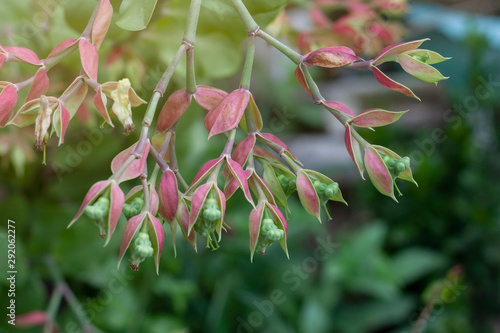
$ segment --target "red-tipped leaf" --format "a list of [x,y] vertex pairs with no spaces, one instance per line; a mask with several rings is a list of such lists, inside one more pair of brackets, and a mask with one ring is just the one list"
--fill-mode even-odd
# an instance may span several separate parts
[[415,98],[420,101],[420,98],[415,95],[409,88],[393,80],[384,74],[381,70],[376,67],[371,67],[377,81],[385,87],[390,89],[401,93],[407,96]]
[[92,44],[95,45],[96,49],[99,49],[100,46],[105,37],[112,19],[113,11],[112,5],[109,0],[101,0],[99,4],[99,8],[92,28]]
[[153,257],[155,264],[157,276],[159,273],[159,263],[162,250],[164,245],[165,233],[161,222],[149,212],[147,212],[147,217],[146,217],[148,225],[148,229],[151,242],[153,250]]
[[388,61],[395,61],[397,55],[411,50],[416,49],[424,42],[430,39],[428,38],[424,39],[396,44],[387,46],[381,51],[373,61],[373,66],[375,66]]
[[213,136],[233,129],[237,127],[249,102],[250,94],[248,90],[243,89],[239,89],[232,92],[228,95],[216,106],[210,111],[205,118],[205,126],[209,133],[209,138]]
[[329,47],[323,48],[310,52],[304,56],[303,63],[307,66],[318,66],[328,68],[332,68],[341,67],[363,59],[357,56],[353,50],[347,47],[343,46],[333,46]]
[[352,134],[353,130],[349,124],[346,124],[345,138],[344,136],[346,148],[350,156],[359,172],[363,180],[364,178],[364,168],[362,155],[360,146],[358,142]]
[[82,67],[85,72],[91,79],[95,81],[97,80],[98,64],[99,59],[98,58],[98,54],[96,46],[92,45],[88,40],[84,39],[80,39],[79,44],[79,48],[80,56]]
[[396,121],[404,114],[409,111],[394,112],[381,109],[370,109],[361,113],[349,121],[351,124],[360,127],[378,127],[385,126],[392,123]]
[[[149,151],[150,144],[149,141],[146,141],[142,154],[141,158],[135,159],[126,169],[120,177],[119,182],[121,182],[132,179],[136,178],[144,171],[144,167],[146,162]],[[131,155],[135,149],[137,144],[135,144],[130,147],[124,150],[114,157],[111,164],[111,170],[114,174],[118,170]]]
[[118,262],[118,269],[125,253],[129,247],[132,241],[140,231],[141,226],[142,228],[142,223],[146,217],[146,213],[144,212],[129,219],[125,226],[121,241]]
[[160,181],[160,185],[159,189],[161,193],[162,202],[165,213],[165,217],[168,222],[172,222],[175,218],[177,211],[179,203],[179,197],[176,177],[173,171],[169,169],[164,172],[163,176]]
[[365,155],[364,160],[366,169],[372,183],[379,192],[392,198],[397,201],[394,195],[394,187],[393,180],[382,158],[373,146],[369,146],[365,151]]
[[41,69],[40,67],[35,75],[32,85],[26,98],[26,101],[29,101],[38,98],[42,95],[45,95],[48,89],[49,85],[49,79],[45,68],[41,66]]
[[320,201],[318,197],[317,193],[309,177],[308,177],[302,170],[298,172],[296,182],[297,191],[302,205],[306,211],[308,213],[318,218],[321,223],[320,214]]
[[[8,59],[14,61],[22,62],[37,66],[42,65],[42,62],[35,53],[31,50],[23,47],[13,46],[4,46],[3,48],[9,55]],[[14,56],[13,60],[10,56]]]
[[157,131],[162,132],[167,130],[175,124],[180,118],[188,108],[191,102],[191,96],[186,93],[185,89],[181,89],[171,94],[164,105],[158,117],[157,126]]
[[194,97],[197,103],[202,107],[208,111],[212,110],[218,104],[228,95],[225,91],[215,88],[209,86],[199,85],[195,94],[194,93]]

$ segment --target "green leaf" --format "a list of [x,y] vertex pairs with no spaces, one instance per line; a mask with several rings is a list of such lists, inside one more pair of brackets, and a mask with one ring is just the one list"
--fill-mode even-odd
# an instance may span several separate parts
[[223,78],[231,75],[239,69],[241,62],[241,44],[225,34],[218,32],[198,36],[195,55],[198,55],[197,59],[204,75],[213,78]]
[[123,0],[119,10],[119,18],[116,24],[121,28],[127,30],[133,31],[137,31],[142,30],[146,28],[152,16],[154,10],[156,6],[157,0]]
[[446,263],[445,258],[438,253],[424,248],[410,248],[399,252],[394,258],[392,264],[393,270],[397,275],[401,282],[407,284],[417,280],[426,274],[442,267]]

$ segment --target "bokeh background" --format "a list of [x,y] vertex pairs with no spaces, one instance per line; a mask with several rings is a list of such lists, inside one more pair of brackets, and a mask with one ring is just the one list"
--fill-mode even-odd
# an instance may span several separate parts
[[[411,111],[395,124],[362,134],[371,142],[389,147],[403,156],[410,156],[418,188],[409,183],[397,184],[403,193],[398,204],[377,192],[369,181],[361,180],[343,145],[343,131],[325,111],[313,105],[295,80],[291,62],[261,42],[251,88],[263,113],[266,129],[281,137],[307,166],[324,173],[339,183],[349,207],[336,203],[328,207],[334,220],[321,224],[303,211],[295,195],[290,198],[288,249],[290,261],[276,245],[250,263],[248,245],[248,216],[250,208],[239,194],[229,200],[227,222],[232,227],[223,238],[220,249],[212,253],[201,246],[198,254],[178,233],[175,258],[169,227],[158,277],[150,259],[142,264],[140,272],[133,272],[125,265],[116,270],[120,237],[125,221],[123,216],[111,242],[105,249],[91,221],[84,218],[70,229],[66,229],[90,185],[110,175],[109,165],[114,155],[135,142],[138,132],[125,138],[119,129],[102,128],[90,101],[70,124],[64,145],[57,148],[55,139],[49,142],[46,165],[42,165],[42,156],[33,150],[32,129],[0,129],[0,277],[1,328],[9,332],[22,331],[6,324],[7,289],[6,270],[7,219],[16,220],[17,314],[48,309],[57,280],[63,277],[95,326],[102,332],[420,332],[500,332],[500,148],[499,144],[500,112],[500,21],[497,1],[445,1],[413,1],[400,18],[381,15],[383,19],[399,25],[402,41],[430,37],[423,46],[454,59],[435,66],[449,79],[436,85],[422,83],[404,75],[398,66],[385,67],[392,77],[400,78],[422,98],[421,103],[380,87],[370,73],[342,70],[313,71],[326,98],[340,100],[358,112],[371,107]],[[160,1],[147,31],[135,33],[124,31],[113,25],[101,55],[100,82],[128,76],[141,97],[148,99],[156,82],[180,42],[188,1]],[[27,46],[44,56],[61,40],[79,35],[92,11],[94,1],[58,0],[49,1],[25,0],[4,2],[0,14],[0,40],[1,44]],[[198,83],[214,85],[229,90],[237,85],[243,49],[243,29],[222,0],[205,3],[197,52]],[[201,109],[191,108],[189,117],[180,121],[177,142],[180,168],[189,181],[203,162],[218,155],[224,141],[216,137],[207,142]],[[289,2],[286,16],[275,18],[287,1],[246,1],[261,25],[274,21],[270,28],[291,44],[295,44],[298,30],[312,29],[305,1]],[[78,55],[73,55],[51,73],[51,91],[62,91],[78,72]],[[82,332],[69,303],[62,301],[56,319],[61,332]],[[15,82],[27,77],[29,68],[4,63],[0,73],[0,80]],[[170,90],[181,88],[184,80],[182,63]],[[333,19],[346,13],[330,9],[327,13]],[[112,1],[116,14],[121,1]],[[23,331],[42,332],[40,326]],[[125,191],[136,184],[124,184]],[[142,109],[135,112],[139,122]]]

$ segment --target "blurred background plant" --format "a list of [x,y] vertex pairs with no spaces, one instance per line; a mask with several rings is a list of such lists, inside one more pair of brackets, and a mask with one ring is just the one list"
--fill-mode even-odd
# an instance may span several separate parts
[[[153,275],[153,262],[144,261],[141,271],[115,270],[120,238],[114,238],[104,250],[94,228],[82,223],[66,229],[90,184],[109,176],[108,164],[115,153],[131,145],[136,137],[123,137],[120,129],[100,128],[94,109],[82,107],[77,114],[84,125],[70,124],[64,146],[48,149],[47,166],[41,165],[41,156],[30,149],[34,142],[29,131],[5,128],[0,141],[0,216],[17,221],[17,314],[46,309],[59,283],[46,261],[53,262],[95,326],[104,332],[494,332],[500,330],[500,303],[497,290],[500,283],[500,188],[497,184],[500,167],[499,135],[500,71],[496,65],[500,39],[493,33],[500,23],[498,16],[464,15],[465,10],[499,14],[494,2],[487,8],[450,0],[442,6],[413,2],[406,17],[401,13],[406,29],[405,39],[432,37],[427,47],[454,58],[438,68],[452,78],[439,85],[438,93],[429,85],[417,85],[422,104],[378,90],[370,74],[328,70],[315,73],[324,79],[322,89],[365,106],[412,109],[399,123],[364,135],[367,139],[411,157],[418,189],[403,183],[399,205],[378,193],[369,182],[361,181],[347,154],[340,155],[343,132],[329,123],[321,110],[313,107],[293,77],[293,66],[271,51],[259,55],[267,61],[256,65],[255,91],[270,130],[283,136],[300,158],[339,182],[350,207],[329,206],[334,220],[321,225],[299,208],[299,200],[291,200],[288,245],[291,260],[286,260],[278,248],[271,247],[266,255],[249,260],[247,221],[249,210],[239,193],[229,203],[229,233],[216,253],[202,249],[197,255],[187,242],[178,242],[176,259],[168,236],[159,276]],[[294,1],[282,15],[286,0],[247,2],[261,25],[270,23],[275,32],[302,49],[352,41],[337,36],[342,17],[364,21],[357,29],[372,27],[355,33],[371,36],[389,24],[396,40],[404,32],[398,18],[376,10],[378,19],[359,14],[389,3],[406,7],[402,1],[316,1]],[[123,31],[114,25],[101,49],[107,60],[99,78],[129,77],[141,97],[148,97],[181,36],[188,2],[180,1],[160,1],[148,30],[135,33]],[[21,1],[2,3],[0,34],[2,45],[28,46],[45,55],[60,41],[78,35],[94,7],[93,1]],[[206,1],[197,44],[199,80],[225,89],[220,79],[231,77],[241,66],[241,27],[228,4]],[[190,118],[180,120],[178,133],[197,145],[178,147],[180,165],[198,165],[217,154],[218,146],[206,144],[202,109],[196,109]],[[61,332],[80,332],[80,326],[67,302],[57,307],[57,322]],[[69,58],[53,75],[55,84],[80,69]],[[2,77],[25,77],[23,65],[2,66]],[[369,55],[389,43],[370,38],[380,44],[350,45]],[[0,243],[6,254],[6,227],[0,227]],[[7,279],[1,278],[0,295],[7,295]],[[322,147],[324,156],[313,157],[314,147]],[[18,331],[1,319],[0,328]],[[0,307],[6,309],[8,298],[1,296]],[[318,16],[317,8],[323,8],[324,26]],[[6,261],[0,260],[0,273],[6,272]],[[184,81],[181,70],[173,80]],[[116,11],[121,2],[111,1]]]

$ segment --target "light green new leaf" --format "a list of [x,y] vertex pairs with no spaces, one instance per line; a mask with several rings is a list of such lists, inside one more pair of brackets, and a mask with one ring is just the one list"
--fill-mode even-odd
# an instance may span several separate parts
[[131,31],[137,31],[142,30],[146,28],[151,18],[155,8],[157,0],[123,0],[119,10],[119,18],[116,23],[120,28]]

